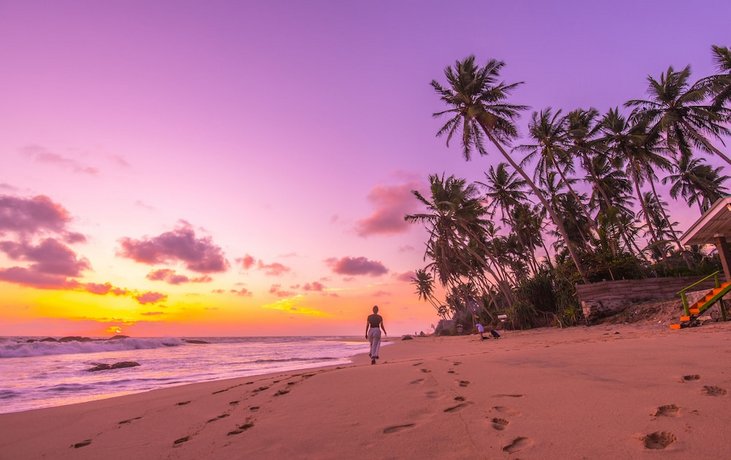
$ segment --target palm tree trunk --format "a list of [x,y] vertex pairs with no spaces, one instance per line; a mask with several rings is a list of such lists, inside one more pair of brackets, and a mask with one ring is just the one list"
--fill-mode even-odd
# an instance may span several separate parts
[[598,229],[595,224],[588,210],[585,205],[581,200],[567,179],[564,173],[559,166],[559,165],[554,162],[554,165],[564,183],[567,187],[570,193],[576,201],[582,210],[586,218],[594,237],[598,237],[599,233]]
[[588,284],[589,282],[584,269],[580,262],[573,243],[569,238],[562,221],[558,217],[555,211],[548,202],[540,190],[525,172],[513,159],[505,150],[499,142],[494,137],[482,120],[478,120],[483,131],[491,142],[495,145],[509,163],[523,178],[529,185],[535,194],[542,203],[550,215],[559,232],[563,237],[571,258],[584,283]]
[[639,178],[635,170],[633,165],[629,165],[632,169],[632,174],[633,180],[638,198],[642,208],[645,219],[646,224],[650,233],[652,242],[654,243],[658,241],[658,238],[655,231],[653,226],[649,218],[649,214],[639,186]]
[[651,187],[653,193],[663,216],[667,223],[671,234],[674,241],[677,244],[679,252],[680,252],[688,268],[691,269],[692,265],[686,253],[685,249],[681,243],[673,226],[664,208],[661,203],[652,179],[652,177],[648,177]]

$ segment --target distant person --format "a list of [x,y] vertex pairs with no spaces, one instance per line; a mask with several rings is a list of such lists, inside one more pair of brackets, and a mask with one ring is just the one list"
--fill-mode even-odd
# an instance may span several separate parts
[[483,325],[479,322],[477,322],[476,325],[476,327],[479,333],[482,340],[486,340],[488,338],[484,336],[484,334],[485,330]]
[[370,343],[370,349],[369,356],[371,359],[371,365],[376,364],[376,360],[379,359],[379,353],[381,337],[381,330],[383,330],[384,335],[387,335],[385,327],[383,322],[383,318],[378,314],[379,309],[377,305],[372,308],[373,313],[367,317],[367,322],[365,334],[366,339],[368,339]]

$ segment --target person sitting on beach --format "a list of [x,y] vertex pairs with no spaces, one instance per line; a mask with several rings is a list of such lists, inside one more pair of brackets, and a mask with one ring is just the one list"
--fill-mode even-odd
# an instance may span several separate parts
[[484,336],[484,327],[480,322],[476,322],[476,327],[480,336],[482,340],[486,340],[488,338]]
[[365,334],[366,339],[368,339],[370,343],[370,350],[369,355],[371,358],[371,365],[376,364],[376,360],[379,359],[379,354],[381,335],[381,328],[386,336],[387,335],[385,327],[383,322],[383,318],[378,314],[379,309],[377,305],[372,308],[373,313],[367,317],[367,322]]

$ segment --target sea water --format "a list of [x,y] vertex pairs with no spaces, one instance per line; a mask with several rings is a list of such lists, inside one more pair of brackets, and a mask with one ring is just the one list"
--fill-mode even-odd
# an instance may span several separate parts
[[[43,342],[31,337],[0,337],[0,414],[82,402],[189,383],[288,371],[328,365],[349,364],[351,356],[368,352],[368,344],[362,339],[347,337],[275,337],[179,338],[124,338],[101,340],[57,342],[49,341]],[[93,372],[88,370],[98,364],[111,364],[124,361],[135,361],[141,366]],[[191,343],[192,339],[206,343]]]

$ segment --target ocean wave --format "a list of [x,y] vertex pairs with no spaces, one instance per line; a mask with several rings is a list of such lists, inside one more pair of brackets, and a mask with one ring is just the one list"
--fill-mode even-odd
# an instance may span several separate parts
[[0,358],[10,358],[68,354],[80,354],[143,349],[148,349],[186,345],[183,340],[175,338],[153,338],[149,339],[129,338],[121,339],[60,342],[17,342],[0,344]]
[[12,398],[17,397],[21,394],[20,393],[10,390],[0,390],[0,400],[4,399],[8,399]]
[[312,362],[332,360],[339,359],[334,357],[312,357],[308,358],[294,358],[272,359],[259,359],[252,362],[256,364],[270,363],[293,362]]

